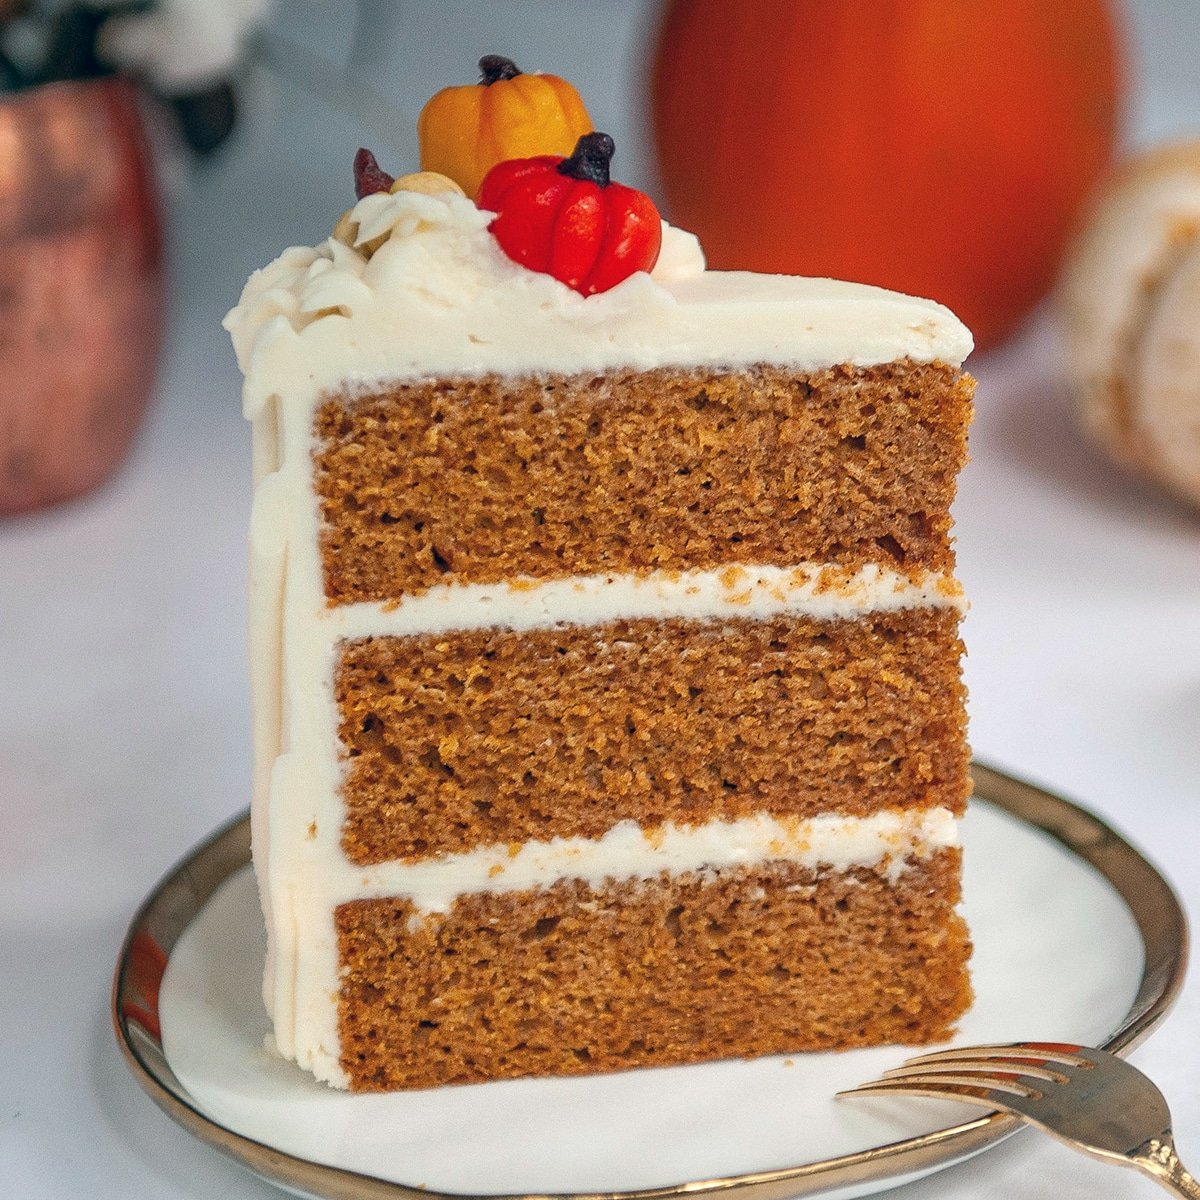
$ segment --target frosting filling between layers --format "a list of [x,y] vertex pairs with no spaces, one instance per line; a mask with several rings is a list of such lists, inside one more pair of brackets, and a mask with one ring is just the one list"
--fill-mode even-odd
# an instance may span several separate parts
[[344,864],[330,890],[335,903],[362,898],[406,898],[422,913],[446,912],[463,894],[520,891],[549,886],[562,879],[578,879],[597,889],[610,880],[653,879],[663,872],[676,875],[758,865],[780,859],[804,868],[846,871],[858,866],[876,869],[893,882],[904,869],[906,861],[957,845],[957,820],[947,808],[915,812],[885,812],[866,817],[823,816],[806,820],[781,820],[762,813],[747,818],[683,827],[670,824],[648,830],[629,820],[618,822],[601,839],[569,838],[482,847],[469,852],[407,862],[396,861],[365,868]]
[[520,579],[500,584],[446,584],[384,604],[360,603],[328,608],[318,617],[329,639],[393,636],[499,627],[519,631],[563,625],[592,625],[637,618],[702,620],[723,617],[761,619],[780,614],[802,615],[822,620],[853,619],[869,613],[928,606],[965,608],[960,585],[953,578],[938,572],[920,572],[914,578],[872,563],[854,572],[828,565],[803,564],[792,567],[740,564],[718,568],[680,572],[660,571],[643,575],[614,573],[549,580]]

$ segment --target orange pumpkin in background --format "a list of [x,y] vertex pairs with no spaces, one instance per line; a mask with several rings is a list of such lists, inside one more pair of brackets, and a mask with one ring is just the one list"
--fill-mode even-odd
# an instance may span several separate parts
[[1113,155],[1121,88],[1118,31],[1106,0],[747,0],[669,0],[651,66],[653,121],[669,219],[699,234],[712,267],[840,277],[877,284],[944,302],[972,328],[980,347],[999,342],[1049,290],[1080,209]]

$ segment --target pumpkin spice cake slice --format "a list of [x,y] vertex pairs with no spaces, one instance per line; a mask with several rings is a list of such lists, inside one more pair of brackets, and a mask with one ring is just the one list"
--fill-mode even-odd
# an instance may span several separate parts
[[264,988],[280,1052],[335,1086],[373,1090],[943,1038],[969,1002],[956,825],[969,791],[950,512],[971,406],[967,330],[940,305],[845,282],[706,271],[696,239],[661,223],[647,198],[606,180],[611,141],[595,134],[568,156],[503,163],[472,203],[448,179],[375,174],[332,240],[290,250],[251,279],[227,322],[239,354],[255,445],[251,612],[255,729],[254,855],[270,940]]

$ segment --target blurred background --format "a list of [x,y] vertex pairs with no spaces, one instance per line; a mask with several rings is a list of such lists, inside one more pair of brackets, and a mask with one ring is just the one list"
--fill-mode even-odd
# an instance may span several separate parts
[[[46,377],[46,365],[8,364],[3,437],[22,427],[47,437],[63,425],[93,441],[122,407],[150,397],[147,422],[110,484],[77,502],[0,522],[0,635],[6,639],[0,754],[11,797],[75,788],[64,761],[87,761],[89,793],[112,796],[132,777],[194,794],[204,813],[187,831],[149,830],[167,858],[217,815],[243,803],[248,751],[242,639],[242,550],[248,506],[248,432],[240,419],[239,378],[221,320],[250,272],[289,245],[320,241],[352,198],[351,157],[367,144],[394,173],[417,168],[416,113],[438,87],[474,81],[481,52],[509,53],[526,70],[550,69],[572,80],[618,146],[615,177],[650,190],[674,216],[661,165],[689,157],[677,142],[656,153],[650,126],[653,83],[669,76],[673,46],[654,60],[665,5],[658,0],[319,3],[311,0],[190,5],[181,1],[148,8],[163,24],[119,44],[139,80],[136,101],[150,149],[142,225],[163,213],[162,287],[116,318],[105,357],[134,356],[134,383],[97,390],[90,377],[55,383],[56,398],[78,389],[96,412],[88,421],[44,418],[52,400],[18,396],[21,379]],[[1193,507],[1108,461],[1080,429],[1063,346],[1061,305],[1039,297],[1060,270],[1068,228],[1088,223],[1087,192],[1103,188],[1106,155],[1092,146],[1077,200],[1014,198],[1019,220],[999,258],[1026,255],[1022,223],[1055,206],[1062,236],[1042,247],[1035,288],[997,320],[986,288],[969,297],[986,323],[987,347],[970,364],[980,379],[978,418],[958,510],[961,573],[976,603],[967,627],[974,741],[980,753],[1016,770],[1104,795],[1117,731],[1141,720],[1120,750],[1153,772],[1200,778],[1197,518]],[[869,36],[909,47],[909,74],[868,89],[861,64],[816,50],[797,29],[782,48],[793,75],[748,18],[751,49],[737,57],[726,36],[711,51],[713,73],[738,68],[740,95],[755,95],[754,50],[770,59],[761,103],[734,99],[734,132],[702,133],[691,151],[710,177],[730,175],[743,200],[719,232],[751,225],[764,193],[782,178],[803,216],[804,192],[841,188],[841,199],[867,194],[865,222],[906,202],[903,160],[865,179],[836,159],[820,121],[865,122],[868,144],[978,146],[951,118],[920,115],[931,72],[971,81],[986,71],[997,22],[955,23],[968,49],[898,26],[871,31],[839,4],[814,3],[842,45]],[[1115,161],[1170,140],[1200,137],[1200,8],[1190,0],[1071,0],[1047,24],[1060,43],[1024,56],[1043,73],[1034,109],[1056,102],[1044,65],[1089,51],[1073,68],[1104,136],[1076,130],[1077,142],[1110,140]],[[998,145],[998,161],[958,180],[960,212],[985,205],[1022,153],[1044,162],[1043,141],[1071,135],[1035,126],[1031,145]],[[99,141],[84,139],[84,158],[48,182],[29,166],[34,214],[64,210],[103,162]],[[37,267],[49,299],[49,362],[75,362],[63,349],[63,258]],[[215,120],[199,155],[185,149],[177,100],[214,95]],[[835,96],[805,129],[761,132],[785,105],[790,90]],[[814,218],[760,235],[779,258],[810,241],[833,241]],[[1123,693],[1122,681],[1142,678],[1124,656],[1162,656],[1146,696]],[[743,130],[762,151],[759,173],[724,168]],[[118,286],[115,267],[101,255],[94,267],[92,314]],[[1161,645],[1143,625],[1139,599],[1149,589],[1160,603]],[[1096,13],[1112,16],[1111,47],[1096,49]],[[959,258],[971,258],[954,227],[934,230]],[[100,212],[100,240],[109,247],[119,222]],[[80,695],[79,659],[90,661],[91,695]],[[165,315],[163,352],[151,374],[158,320]],[[41,234],[36,222],[21,244],[32,258]],[[96,719],[96,706],[123,717],[119,728]],[[130,756],[154,758],[152,772],[132,771]],[[74,731],[66,742],[45,735],[65,721]],[[1027,107],[1026,85],[1010,87],[1015,107]]]
[[[922,25],[896,5],[810,1],[827,43],[800,22],[805,3],[676,4],[672,36],[660,44],[665,0],[199,0],[93,7],[0,3],[0,232],[0,509],[0,671],[0,962],[14,964],[0,996],[1,1027],[0,1094],[20,1097],[0,1118],[0,1190],[18,1196],[270,1195],[159,1119],[122,1071],[104,1016],[109,974],[126,921],[156,878],[189,847],[248,802],[250,758],[244,631],[244,547],[249,508],[249,431],[240,414],[240,378],[221,321],[250,273],[289,245],[319,242],[352,200],[351,158],[366,145],[394,175],[417,169],[416,114],[437,88],[474,82],[484,52],[569,78],[617,146],[614,177],[648,190],[681,225],[697,225],[718,265],[820,271],[844,252],[854,276],[902,287],[909,267],[926,292],[959,308],[980,334],[978,414],[957,507],[959,570],[973,605],[965,627],[972,741],[979,758],[1082,800],[1146,848],[1200,913],[1193,858],[1200,830],[1200,295],[1191,275],[1200,214],[1200,5],[1193,0],[1055,0],[1054,4],[946,3]],[[1193,986],[1176,1017],[1140,1058],[1188,1115],[1193,1160],[1200,1130],[1193,1038],[1200,1016]],[[1036,1153],[1089,1194],[1110,1193],[1111,1177],[1041,1143]],[[1111,183],[1110,167],[1179,140],[1190,148]],[[1006,1196],[1003,1152],[970,1194]],[[1172,369],[1153,378],[1138,334]],[[921,1195],[968,1194],[937,1183]],[[720,22],[738,13],[738,37]]]

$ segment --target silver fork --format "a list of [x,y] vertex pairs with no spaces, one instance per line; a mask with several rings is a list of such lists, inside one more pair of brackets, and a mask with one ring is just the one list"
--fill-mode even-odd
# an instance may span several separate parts
[[959,1100],[1010,1113],[1040,1128],[1073,1147],[1101,1159],[1138,1168],[1178,1196],[1200,1200],[1200,1184],[1184,1168],[1174,1148],[1169,1109],[1158,1087],[1137,1068],[1108,1052],[1060,1043],[1025,1042],[951,1049],[914,1058],[883,1075],[882,1079],[839,1093],[840,1097],[879,1094],[905,1094]]

